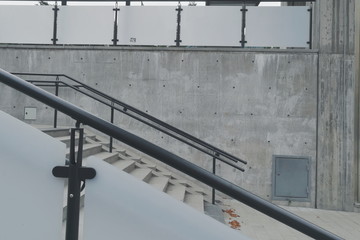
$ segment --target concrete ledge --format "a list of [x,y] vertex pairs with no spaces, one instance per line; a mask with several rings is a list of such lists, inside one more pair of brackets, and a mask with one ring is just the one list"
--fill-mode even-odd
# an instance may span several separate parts
[[15,44],[0,44],[0,48],[23,49],[38,49],[61,50],[110,50],[143,51],[185,51],[220,52],[230,52],[269,53],[318,53],[318,50],[310,49],[296,49],[298,48],[290,49],[278,49],[256,48],[227,47],[192,47],[186,46],[182,47],[150,46],[124,46],[102,45],[51,45]]

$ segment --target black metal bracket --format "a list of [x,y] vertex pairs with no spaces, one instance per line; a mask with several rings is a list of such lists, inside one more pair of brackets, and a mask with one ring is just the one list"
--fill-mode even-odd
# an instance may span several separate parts
[[[82,167],[83,134],[83,130],[80,126],[80,122],[76,122],[76,128],[71,128],[70,157],[69,166],[57,166],[53,168],[52,172],[55,177],[64,178],[68,178],[67,210],[66,235],[66,240],[77,240],[79,233],[79,224],[80,202],[80,194],[82,189],[81,182],[85,184],[85,180],[89,179],[93,179],[96,175],[95,169],[91,168]],[[77,157],[75,159],[75,135],[77,131],[79,134]]]
[[[73,168],[75,167],[73,165],[69,165],[71,166],[58,166],[53,168],[52,172],[55,177],[62,178],[69,178],[71,173],[74,169],[70,169]],[[76,169],[76,166],[75,171],[78,171],[79,180],[84,181],[88,179],[92,179],[96,176],[96,172],[95,169],[91,168],[84,167]]]
[[56,45],[57,40],[58,42],[57,35],[57,21],[58,11],[60,10],[57,5],[56,3],[54,8],[51,9],[54,11],[54,16],[53,31],[53,38],[51,40],[54,46],[55,45]]
[[175,42],[177,47],[179,47],[181,42],[182,42],[181,37],[181,11],[183,11],[183,10],[180,5],[174,10],[178,12],[177,15],[177,23],[176,40],[173,42]]

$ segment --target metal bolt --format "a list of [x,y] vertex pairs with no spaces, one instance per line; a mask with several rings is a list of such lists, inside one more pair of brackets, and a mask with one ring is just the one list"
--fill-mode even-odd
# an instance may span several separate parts
[[75,196],[72,194],[70,194],[69,197],[72,198]]

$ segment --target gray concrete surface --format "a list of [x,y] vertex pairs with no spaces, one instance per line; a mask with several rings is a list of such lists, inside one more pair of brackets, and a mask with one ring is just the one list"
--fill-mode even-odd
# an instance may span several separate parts
[[[237,226],[234,223],[239,222],[239,226],[234,228],[240,231],[254,240],[306,240],[311,238],[263,214],[252,209],[241,203],[233,201],[227,201],[222,207],[225,212],[224,214],[226,223],[231,226]],[[295,207],[283,207],[287,210],[303,218],[308,221],[313,223],[324,229],[333,233],[346,240],[358,240],[360,235],[360,213],[337,211],[322,210],[309,208]],[[228,211],[231,215],[227,213]]]
[[359,123],[354,109],[358,108],[357,94],[354,63],[355,19],[355,2],[350,0],[346,1],[335,1],[325,0],[316,2],[314,10],[315,21],[314,34],[314,46],[319,50],[318,93],[318,145],[317,156],[318,160],[317,171],[317,190],[318,208],[352,210],[354,201],[359,183],[356,179],[358,159],[356,155],[357,149],[358,134],[357,131]]
[[[97,49],[77,48],[10,48],[0,48],[0,65],[8,71],[51,73],[57,72],[64,73],[128,103],[239,157],[248,161],[245,174],[221,164],[217,165],[219,175],[267,199],[271,198],[272,155],[309,156],[312,160],[312,168],[315,168],[316,157],[317,57],[316,51],[236,51],[208,50],[138,49],[134,48],[118,49],[107,48]],[[211,159],[155,131],[117,113],[114,123],[168,149],[208,169],[211,169]],[[50,124],[53,116],[52,110],[12,91],[6,87],[2,87],[2,95],[1,108],[22,119],[24,106],[38,106],[38,120],[30,122],[34,124]],[[110,112],[108,108],[104,108],[85,97],[65,89],[61,89],[59,95],[95,114],[109,120]],[[315,171],[311,173],[311,195],[315,195]],[[70,125],[70,120],[59,115],[59,125]],[[310,202],[297,203],[303,206],[314,206],[316,200],[312,197]]]

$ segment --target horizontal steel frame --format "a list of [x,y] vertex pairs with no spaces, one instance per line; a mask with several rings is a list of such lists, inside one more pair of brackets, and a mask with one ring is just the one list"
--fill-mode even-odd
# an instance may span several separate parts
[[39,101],[56,109],[78,121],[90,126],[150,156],[155,158],[176,169],[237,200],[277,220],[313,238],[321,240],[339,240],[341,238],[293,214],[288,211],[269,202],[247,191],[242,188],[215,175],[180,157],[147,141],[87,112],[80,108],[62,99],[57,97],[50,93],[29,83],[22,79],[0,69],[0,82],[5,84]]

